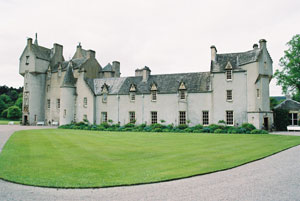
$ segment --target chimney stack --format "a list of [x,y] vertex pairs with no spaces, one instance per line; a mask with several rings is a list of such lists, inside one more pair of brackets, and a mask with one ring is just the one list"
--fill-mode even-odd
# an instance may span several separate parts
[[217,57],[216,59],[217,55],[217,50],[215,46],[213,45],[209,48],[211,48],[211,59],[212,61],[216,61]]
[[96,55],[95,51],[91,50],[88,50],[87,53],[87,58],[95,58],[95,53]]
[[148,79],[150,75],[151,71],[149,67],[145,66],[142,70],[142,75],[143,79],[142,80],[143,82],[147,82]]
[[256,49],[258,49],[258,44],[255,43],[253,46],[254,51]]
[[32,46],[32,38],[28,38],[27,41],[27,45],[29,48],[30,50]]
[[120,62],[118,61],[113,61],[112,64],[113,71],[115,72],[115,77],[120,77],[120,73],[121,75],[120,70]]
[[266,42],[268,42],[264,39],[261,39],[260,41],[259,39],[260,49],[265,48],[266,48]]

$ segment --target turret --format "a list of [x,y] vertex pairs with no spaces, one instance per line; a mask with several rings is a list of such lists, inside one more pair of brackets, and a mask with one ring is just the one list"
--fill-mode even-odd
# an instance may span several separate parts
[[68,65],[67,70],[64,77],[63,83],[62,83],[60,92],[61,92],[60,96],[61,98],[60,117],[60,125],[68,124],[72,122],[74,120],[75,102],[75,94],[76,90],[75,83],[76,81],[73,74],[72,70],[73,66],[72,65],[72,61],[70,61]]

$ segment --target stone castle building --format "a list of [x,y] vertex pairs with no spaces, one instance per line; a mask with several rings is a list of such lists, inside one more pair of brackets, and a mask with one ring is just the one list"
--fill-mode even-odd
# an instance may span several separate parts
[[211,46],[211,64],[209,72],[202,72],[152,75],[151,70],[147,67],[135,70],[135,76],[127,77],[121,77],[120,64],[117,60],[102,67],[95,57],[95,50],[84,50],[79,43],[73,58],[66,62],[63,56],[63,46],[55,43],[51,49],[40,46],[37,40],[33,43],[30,37],[20,58],[19,73],[24,77],[23,114],[22,120],[24,124],[36,124],[41,121],[47,124],[65,124],[82,121],[86,119],[91,123],[99,124],[110,120],[114,123],[126,124],[130,122],[151,124],[162,122],[175,125],[184,124],[194,125],[199,124],[208,125],[223,120],[229,125],[240,125],[246,122],[253,123],[257,128],[268,127],[273,123],[273,115],[270,109],[269,98],[269,83],[272,77],[272,60],[267,50],[265,39],[259,40],[259,47],[256,43],[251,50],[238,53],[218,54],[215,46]]

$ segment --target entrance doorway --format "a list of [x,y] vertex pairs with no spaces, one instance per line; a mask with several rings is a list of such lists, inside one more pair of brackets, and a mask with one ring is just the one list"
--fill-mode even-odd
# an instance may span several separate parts
[[28,124],[28,116],[26,115],[24,115],[24,123],[23,121],[24,125],[26,125]]
[[265,130],[269,130],[268,119],[268,117],[264,117],[264,128]]

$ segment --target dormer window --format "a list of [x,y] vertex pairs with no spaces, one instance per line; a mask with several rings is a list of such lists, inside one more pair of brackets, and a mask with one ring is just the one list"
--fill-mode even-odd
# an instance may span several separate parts
[[157,101],[157,88],[156,84],[152,84],[151,89],[151,100],[153,101]]
[[181,82],[179,88],[179,96],[180,100],[186,100],[186,88],[184,82]]
[[226,78],[227,81],[231,81],[232,79],[232,66],[230,62],[228,60],[228,62],[225,68]]
[[26,59],[25,64],[28,65],[29,65],[29,56],[26,56]]
[[134,84],[131,84],[130,91],[129,89],[130,93],[130,101],[135,101],[136,88]]
[[104,84],[102,87],[102,101],[103,103],[107,103],[107,99],[108,91],[109,86],[105,83]]

